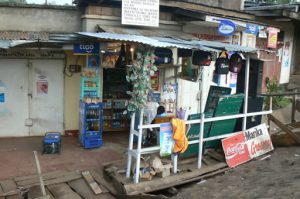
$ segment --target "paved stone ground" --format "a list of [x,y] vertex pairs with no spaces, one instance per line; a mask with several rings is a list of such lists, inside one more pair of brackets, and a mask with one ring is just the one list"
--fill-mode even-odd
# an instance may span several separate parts
[[23,176],[36,173],[35,160],[34,162],[33,151],[35,150],[39,152],[39,156],[42,172],[48,172],[58,170],[65,170],[69,171],[76,170],[81,170],[98,168],[103,163],[116,160],[123,158],[128,146],[128,132],[105,132],[103,136],[104,144],[100,149],[87,150],[83,149],[80,145],[77,137],[62,137],[62,151],[60,155],[53,154],[49,155],[41,155],[42,147],[42,137],[33,137],[11,138],[4,138],[0,139],[0,179],[3,179],[15,176]]

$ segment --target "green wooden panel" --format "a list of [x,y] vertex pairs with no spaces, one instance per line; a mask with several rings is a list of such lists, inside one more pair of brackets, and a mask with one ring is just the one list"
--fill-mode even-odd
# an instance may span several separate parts
[[[200,124],[192,124],[187,134],[187,137],[189,141],[195,140],[199,140]],[[197,144],[191,144],[193,145],[189,145],[188,149],[182,154],[181,153],[181,157],[190,157],[190,156],[198,154],[198,149],[199,145]],[[204,128],[204,137],[207,137],[211,124],[212,123],[205,123]],[[189,115],[188,120],[193,120],[200,119],[200,113],[196,114]],[[205,118],[208,118],[212,117],[212,113],[205,113]]]
[[[239,94],[237,95],[229,95],[220,97],[217,107],[214,114],[214,117],[232,115],[238,114],[240,113],[240,109],[244,99],[244,95],[243,94]],[[208,137],[219,136],[217,135],[222,135],[234,132],[234,131],[236,124],[237,119],[230,119],[228,120],[227,120],[212,122]],[[215,147],[221,144],[220,140],[216,141],[210,141],[205,144],[205,148],[210,148]]]
[[[214,114],[214,117],[238,114],[244,98],[244,94],[240,94],[236,95],[226,95],[219,98],[218,102],[213,114],[211,112],[205,113],[205,118],[210,118]],[[205,123],[204,128],[204,138],[235,132],[234,131],[236,123],[236,119],[230,119],[228,120],[220,121]],[[199,139],[200,124],[192,124],[187,134],[187,136],[189,141]],[[185,153],[181,154],[181,157],[187,157],[198,154],[198,144],[190,145]],[[221,142],[218,140],[216,141],[210,141],[205,143],[205,148],[211,148],[219,146]],[[193,114],[188,117],[188,120],[200,119],[200,114]]]
[[215,86],[210,86],[210,90],[209,91],[205,108],[205,112],[214,112],[217,105],[220,97],[224,95],[229,95],[231,92],[231,88]]

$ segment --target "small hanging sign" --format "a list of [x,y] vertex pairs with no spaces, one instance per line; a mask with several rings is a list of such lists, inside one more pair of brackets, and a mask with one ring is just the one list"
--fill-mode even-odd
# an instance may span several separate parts
[[268,30],[268,40],[267,47],[270,48],[276,49],[277,48],[278,32],[280,32],[280,30],[276,28],[269,27]]
[[0,80],[0,104],[5,102],[5,87],[4,83]]
[[250,24],[246,24],[246,28],[245,32],[249,34],[257,35],[259,31],[259,26],[258,25]]
[[229,36],[231,36],[234,32],[236,28],[236,24],[233,22],[229,20],[220,20],[220,25],[219,23],[218,31],[220,35]]
[[96,42],[94,43],[84,43],[74,44],[73,47],[73,53],[76,54],[99,54],[100,50],[100,44]]

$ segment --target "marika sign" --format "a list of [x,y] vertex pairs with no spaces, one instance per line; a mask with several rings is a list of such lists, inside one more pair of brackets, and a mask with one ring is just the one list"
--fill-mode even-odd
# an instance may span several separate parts
[[158,27],[159,25],[159,0],[122,0],[122,24],[127,25],[147,26]]
[[223,139],[222,142],[227,164],[231,167],[234,167],[266,153],[274,149],[267,129],[266,124],[262,124],[257,126],[240,133],[228,138]]

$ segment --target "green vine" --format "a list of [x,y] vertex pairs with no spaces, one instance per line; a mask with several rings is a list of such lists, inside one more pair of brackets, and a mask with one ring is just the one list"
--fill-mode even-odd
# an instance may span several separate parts
[[132,84],[132,91],[127,91],[127,94],[131,96],[129,103],[127,108],[128,112],[135,112],[145,107],[147,101],[147,97],[150,90],[152,89],[150,81],[150,76],[155,74],[154,73],[157,69],[158,68],[154,65],[155,59],[154,49],[150,47],[146,46],[139,45],[137,48],[136,52],[136,61],[133,65],[129,67],[129,74],[126,78],[128,82]]
[[[282,108],[286,106],[291,102],[290,99],[287,98],[283,96],[273,96],[272,99],[272,109],[274,110]],[[267,94],[274,94],[283,92],[283,89],[280,87],[276,78],[274,78],[270,80],[269,79],[266,81],[267,85],[266,84],[267,90]],[[270,97],[266,97],[265,100],[265,109],[268,110],[270,106]]]

